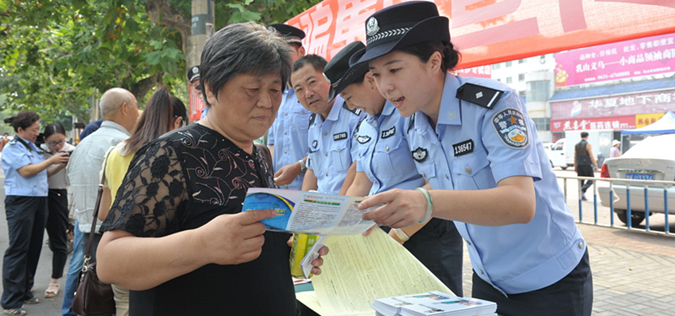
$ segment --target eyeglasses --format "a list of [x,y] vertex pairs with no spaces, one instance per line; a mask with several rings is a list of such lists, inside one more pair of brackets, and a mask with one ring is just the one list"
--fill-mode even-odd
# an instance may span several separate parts
[[58,142],[51,141],[47,143],[48,145],[53,146],[61,145],[65,144],[65,140],[60,140],[62,141],[56,141]]

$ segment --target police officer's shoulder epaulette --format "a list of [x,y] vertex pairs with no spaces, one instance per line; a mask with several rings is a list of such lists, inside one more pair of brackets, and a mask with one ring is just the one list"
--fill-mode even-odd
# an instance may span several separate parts
[[358,116],[361,114],[362,110],[357,108],[353,109],[353,110],[348,107],[346,102],[344,102],[342,106],[342,107],[346,109],[350,112]]
[[408,121],[408,125],[409,124],[407,129],[407,133],[410,133],[411,128],[413,128],[415,120],[416,113],[413,113],[410,117]]
[[312,126],[315,120],[317,114],[316,113],[312,113],[310,116],[309,120],[308,129]]
[[466,83],[457,89],[456,98],[470,102],[486,108],[491,110],[502,95],[503,95],[504,91],[498,90],[491,88],[483,86],[470,83]]

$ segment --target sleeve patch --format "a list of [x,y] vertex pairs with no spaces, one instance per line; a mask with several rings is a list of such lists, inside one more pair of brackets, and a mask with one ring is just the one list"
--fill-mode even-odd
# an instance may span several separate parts
[[521,149],[526,148],[529,144],[529,136],[524,116],[519,110],[511,108],[506,108],[495,114],[492,118],[492,124],[497,134],[504,144],[508,147],[516,149]]

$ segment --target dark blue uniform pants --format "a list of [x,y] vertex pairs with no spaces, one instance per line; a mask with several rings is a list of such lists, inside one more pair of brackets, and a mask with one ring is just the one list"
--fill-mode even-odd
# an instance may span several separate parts
[[435,275],[451,290],[458,296],[463,296],[462,277],[463,255],[463,240],[454,223],[447,220],[433,218],[407,241],[402,245],[410,252]]
[[531,315],[564,316],[590,316],[592,310],[593,294],[592,277],[587,250],[579,264],[569,274],[559,281],[545,288],[529,292],[505,296],[479,277],[474,270],[473,277],[473,284],[472,297],[497,302],[497,314],[505,316],[527,316]]
[[9,245],[4,254],[3,269],[3,282],[2,307],[6,309],[21,308],[24,301],[33,298],[31,291],[40,255],[46,223],[47,203],[47,197],[5,196],[5,209],[8,225]]

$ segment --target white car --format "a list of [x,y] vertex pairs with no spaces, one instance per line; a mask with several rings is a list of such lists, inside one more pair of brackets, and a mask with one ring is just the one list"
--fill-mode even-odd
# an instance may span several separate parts
[[[601,178],[611,178],[664,181],[675,181],[675,133],[667,135],[648,137],[635,145],[620,157],[607,159],[602,167]],[[637,226],[644,220],[646,211],[644,183],[632,183],[630,189],[631,221],[632,226]],[[616,181],[613,185],[614,195],[614,211],[622,222],[627,224],[627,191],[625,182]],[[649,215],[656,213],[665,213],[664,194],[664,184],[649,184],[647,189],[648,195]],[[609,182],[598,181],[598,191],[602,206],[610,207],[610,194]],[[669,214],[675,213],[675,186],[667,184],[667,194],[668,210]]]

